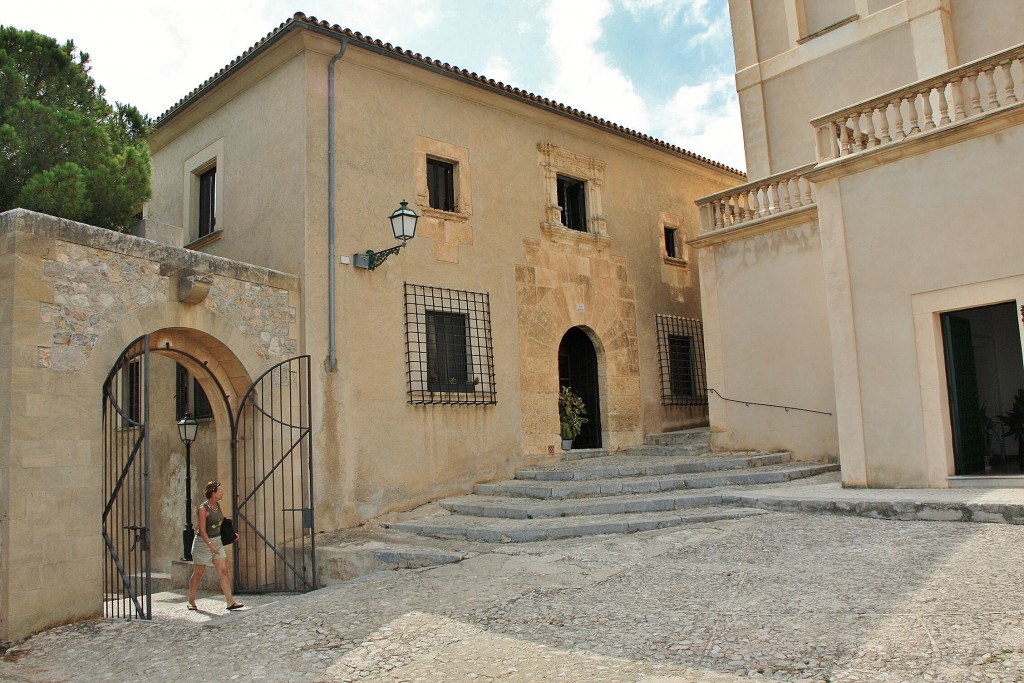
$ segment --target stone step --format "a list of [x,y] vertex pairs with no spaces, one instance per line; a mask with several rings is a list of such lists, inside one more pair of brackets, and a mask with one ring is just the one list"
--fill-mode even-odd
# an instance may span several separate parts
[[560,517],[661,512],[713,505],[722,505],[725,499],[720,492],[683,493],[667,492],[668,493],[641,494],[540,501],[536,499],[473,495],[451,498],[440,501],[440,507],[455,514],[471,516],[527,520]]
[[543,499],[556,499],[652,493],[683,489],[709,488],[759,485],[784,482],[837,470],[838,464],[795,464],[791,465],[775,465],[733,471],[696,474],[683,474],[625,477],[576,481],[555,481],[545,482],[513,480],[490,484],[480,484],[475,487],[475,493],[483,495],[525,497]]
[[515,476],[515,480],[554,481],[565,481],[676,474],[710,472],[768,466],[787,463],[792,458],[788,452],[770,453],[735,453],[707,454],[703,457],[679,456],[616,455],[594,458],[583,461],[564,461],[547,466],[519,470]]
[[742,518],[767,513],[760,509],[722,508],[710,507],[684,513],[670,512],[599,515],[585,517],[536,519],[530,520],[488,519],[458,515],[423,520],[391,523],[385,526],[392,529],[439,538],[462,538],[467,540],[494,543],[532,542],[584,536],[631,533],[678,526]]
[[688,445],[703,446],[706,450],[710,450],[710,431],[707,427],[693,429],[645,435],[644,443],[648,446],[665,446]]

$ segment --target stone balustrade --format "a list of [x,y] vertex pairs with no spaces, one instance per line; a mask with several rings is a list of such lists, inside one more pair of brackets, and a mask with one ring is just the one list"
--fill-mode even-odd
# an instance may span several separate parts
[[958,123],[1019,102],[1024,98],[1024,43],[1009,49],[826,115],[811,121],[816,137],[818,162],[837,159],[900,141],[928,131]]
[[803,176],[816,165],[810,164],[702,198],[697,203],[700,216],[700,232],[704,233],[753,221],[792,210],[815,205],[813,184]]

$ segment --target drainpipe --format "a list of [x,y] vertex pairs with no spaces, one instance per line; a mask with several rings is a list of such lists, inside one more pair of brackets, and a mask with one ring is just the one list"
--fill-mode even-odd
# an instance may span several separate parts
[[328,372],[336,372],[337,365],[336,314],[335,310],[336,292],[335,216],[335,136],[334,132],[335,108],[335,100],[334,96],[335,80],[334,70],[335,62],[343,56],[349,43],[346,37],[340,41],[339,51],[330,60],[328,66],[328,241],[329,263],[328,271],[329,285],[328,307],[329,333]]

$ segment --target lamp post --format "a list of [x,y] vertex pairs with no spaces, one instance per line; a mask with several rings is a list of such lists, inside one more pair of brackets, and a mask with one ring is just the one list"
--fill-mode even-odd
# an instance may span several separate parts
[[192,522],[191,475],[191,462],[190,451],[191,445],[196,439],[199,423],[196,419],[192,418],[189,413],[185,413],[184,417],[177,422],[179,437],[185,448],[185,526],[182,533],[183,547],[183,560],[192,561],[191,549],[195,534]]
[[369,249],[364,253],[357,253],[353,255],[353,267],[362,269],[374,270],[384,262],[390,255],[395,254],[411,239],[415,236],[416,227],[419,216],[415,211],[409,208],[407,201],[403,200],[400,205],[389,217],[395,239],[402,240],[400,245],[378,252]]

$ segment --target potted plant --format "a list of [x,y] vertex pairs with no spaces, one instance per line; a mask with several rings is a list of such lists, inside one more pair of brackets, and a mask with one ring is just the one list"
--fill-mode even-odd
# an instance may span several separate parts
[[587,422],[585,405],[582,399],[567,386],[562,386],[559,395],[559,411],[562,446],[564,451],[570,450],[574,439],[580,434],[583,425]]
[[1004,426],[1005,430],[1002,436],[1012,436],[1016,438],[1018,445],[1018,465],[1024,472],[1024,388],[1018,390],[1014,397],[1011,410],[1004,414],[997,417],[1000,423]]

